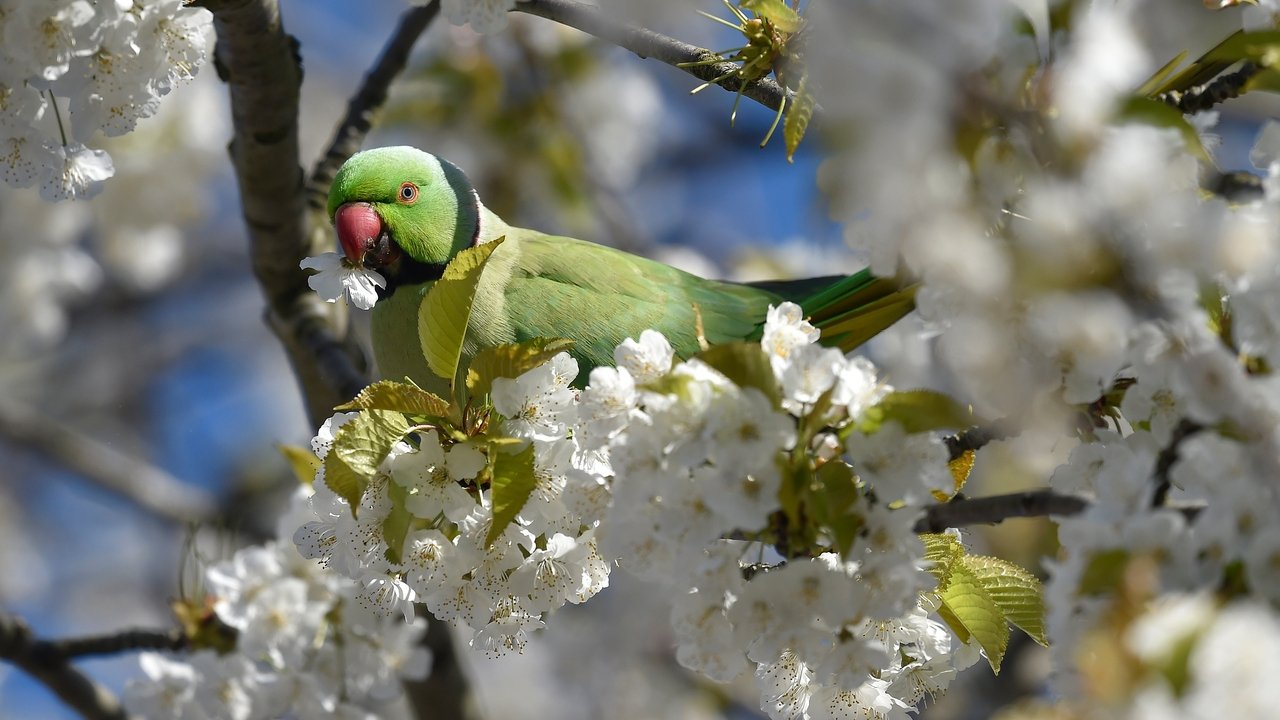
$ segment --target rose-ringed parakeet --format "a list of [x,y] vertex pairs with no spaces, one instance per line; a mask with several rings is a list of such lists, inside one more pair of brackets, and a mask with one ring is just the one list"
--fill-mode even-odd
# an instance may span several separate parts
[[579,385],[597,365],[612,365],[616,345],[648,328],[663,332],[679,357],[688,358],[699,352],[699,326],[710,344],[758,338],[769,306],[790,300],[799,304],[812,323],[822,331],[821,343],[850,351],[912,310],[914,287],[863,272],[843,277],[744,284],[704,279],[658,262],[597,244],[508,225],[481,203],[473,186],[460,168],[412,147],[384,147],[355,154],[340,168],[329,193],[328,209],[344,253],[351,262],[377,270],[387,281],[370,318],[373,348],[380,374],[387,379],[409,378],[425,388],[440,388],[445,384],[430,371],[419,340],[419,308],[428,290],[454,256],[466,248],[504,238],[485,264],[477,286],[463,348],[462,368],[482,348],[538,338],[574,340],[570,352],[580,364]]

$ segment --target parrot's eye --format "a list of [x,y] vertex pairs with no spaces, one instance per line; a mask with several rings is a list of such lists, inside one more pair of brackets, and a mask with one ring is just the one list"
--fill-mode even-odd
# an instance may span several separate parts
[[406,182],[401,185],[399,192],[399,201],[405,203],[411,203],[417,200],[418,194],[418,190],[417,186],[410,182]]

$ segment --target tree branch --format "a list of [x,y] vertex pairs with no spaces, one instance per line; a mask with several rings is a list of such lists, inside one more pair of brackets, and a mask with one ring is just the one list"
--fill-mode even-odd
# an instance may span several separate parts
[[[1048,489],[1042,489],[1002,495],[976,498],[958,498],[924,508],[924,515],[918,520],[913,529],[918,533],[932,533],[941,532],[951,527],[962,527],[979,524],[997,524],[1007,519],[1020,517],[1059,516],[1069,516],[1078,514],[1091,507],[1092,503],[1088,498],[1062,493]],[[1180,512],[1188,521],[1193,521],[1205,508],[1200,502],[1174,505],[1163,505],[1164,509]]]
[[[524,0],[516,4],[515,10],[547,19],[574,28],[632,51],[642,58],[652,58],[673,66],[709,60],[717,57],[712,52],[650,30],[615,21],[598,8],[571,0]],[[727,76],[716,84],[733,93],[741,89],[744,96],[775,110],[780,107],[787,93],[776,81],[767,76],[744,84],[736,75],[737,65],[726,61],[706,65],[679,67],[684,71],[704,81],[713,81],[722,76]],[[815,119],[819,112],[815,109]]]
[[213,517],[217,510],[215,498],[201,489],[182,482],[157,467],[124,453],[65,424],[6,399],[0,399],[0,437],[10,440],[15,447],[30,451],[62,466],[166,520],[182,523]]
[[113,654],[130,651],[150,650],[171,652],[183,650],[189,647],[190,641],[181,631],[175,629],[166,631],[158,630],[132,629],[109,634],[79,638],[70,638],[59,640],[35,641],[30,644],[29,654],[46,661],[67,661],[88,656]]
[[1205,84],[1183,91],[1173,91],[1160,94],[1155,98],[1187,114],[1192,114],[1209,109],[1225,101],[1239,96],[1244,90],[1249,81],[1261,72],[1263,68],[1251,62],[1246,62],[1234,72],[1217,76]]
[[434,0],[425,6],[412,7],[404,12],[397,27],[374,65],[365,76],[362,85],[348,103],[346,114],[336,128],[327,151],[315,165],[306,188],[307,202],[313,210],[325,211],[329,188],[340,166],[357,151],[372,125],[373,117],[386,101],[390,84],[405,68],[413,45],[439,14],[439,1]]
[[948,448],[949,454],[949,460],[954,461],[969,451],[975,451],[994,441],[1007,439],[1018,434],[1014,421],[1006,418],[987,425],[974,426],[955,435],[946,437],[944,441]]
[[928,506],[914,527],[916,533],[937,533],[951,527],[962,527],[978,524],[997,524],[1009,518],[1055,515],[1074,515],[1084,511],[1091,503],[1085,498],[1046,489],[979,498],[958,498],[945,503]]
[[126,716],[117,698],[107,690],[91,680],[67,662],[66,658],[39,650],[47,644],[35,639],[26,623],[4,611],[0,611],[0,658],[5,659],[47,687],[62,701],[89,720],[125,720]]
[[365,383],[358,351],[342,341],[345,316],[336,306],[326,305],[307,286],[307,275],[297,266],[303,258],[315,254],[328,238],[308,231],[298,144],[299,93],[302,73],[295,40],[284,32],[277,0],[200,0],[196,3],[212,10],[217,38],[215,61],[229,86],[234,134],[230,149],[249,237],[253,268],[267,301],[267,322],[281,339],[300,385],[313,426],[332,414],[332,408],[353,396]]
[[1160,507],[1165,505],[1172,486],[1170,476],[1172,468],[1179,458],[1182,443],[1188,438],[1202,430],[1204,426],[1183,417],[1172,432],[1169,444],[1163,448],[1157,457],[1154,471],[1156,486],[1152,501],[1152,507]]
[[[405,12],[398,28],[350,104],[327,153],[304,186],[298,146],[299,93],[302,71],[295,40],[284,32],[277,0],[198,0],[213,12],[218,39],[216,59],[230,87],[234,133],[231,150],[250,239],[253,267],[268,303],[267,319],[284,346],[300,384],[313,426],[332,414],[333,407],[353,397],[367,383],[358,349],[344,341],[346,317],[311,292],[298,262],[333,246],[325,223],[308,223],[307,198],[322,203],[337,167],[358,147],[393,78],[404,68],[412,44],[438,12],[437,3]],[[468,686],[454,659],[448,634],[436,634],[431,645],[436,657],[434,672],[425,682],[405,685],[418,707],[462,707]]]

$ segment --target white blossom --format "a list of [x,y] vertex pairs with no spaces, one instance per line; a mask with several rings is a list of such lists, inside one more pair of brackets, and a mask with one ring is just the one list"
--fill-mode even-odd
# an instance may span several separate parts
[[385,279],[374,270],[361,266],[354,265],[343,256],[335,252],[328,252],[317,256],[305,258],[300,264],[301,268],[314,270],[318,272],[308,278],[308,285],[327,302],[334,302],[345,297],[354,305],[361,309],[371,309],[378,299],[377,288],[386,288]]

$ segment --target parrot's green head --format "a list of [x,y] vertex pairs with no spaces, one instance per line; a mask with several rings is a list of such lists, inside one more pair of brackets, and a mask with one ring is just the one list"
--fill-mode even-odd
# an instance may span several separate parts
[[452,164],[415,148],[400,146],[373,149],[355,154],[340,168],[330,189],[327,210],[345,254],[350,261],[381,271],[391,280],[421,276],[429,269],[439,270],[457,253],[475,243],[479,233],[479,201],[472,185],[463,172]]

